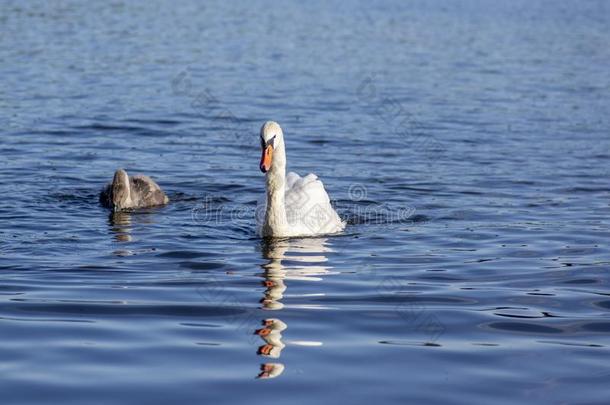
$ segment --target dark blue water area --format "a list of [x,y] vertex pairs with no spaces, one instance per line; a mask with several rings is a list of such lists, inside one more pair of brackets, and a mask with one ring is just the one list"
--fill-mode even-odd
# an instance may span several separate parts
[[[0,15],[0,361],[2,404],[130,404],[272,402],[309,403],[606,403],[610,394],[610,181],[610,3],[605,1],[421,1],[365,2],[71,2],[1,2]],[[339,236],[264,241],[255,235],[255,203],[264,192],[264,176],[259,172],[259,127],[270,118],[283,126],[290,171],[318,174],[348,228]],[[98,203],[98,194],[118,167],[153,177],[170,196],[170,205],[112,215]]]

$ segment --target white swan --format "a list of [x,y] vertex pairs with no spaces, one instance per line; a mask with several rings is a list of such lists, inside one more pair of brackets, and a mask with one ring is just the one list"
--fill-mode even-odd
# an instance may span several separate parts
[[286,159],[284,139],[282,129],[276,122],[268,121],[261,127],[260,136],[262,155],[260,166],[261,171],[266,174],[266,195],[258,201],[256,217],[259,235],[263,237],[284,237],[307,236],[338,233],[345,229],[345,224],[330,204],[329,197],[321,181],[313,174],[302,177],[292,171],[286,175]]

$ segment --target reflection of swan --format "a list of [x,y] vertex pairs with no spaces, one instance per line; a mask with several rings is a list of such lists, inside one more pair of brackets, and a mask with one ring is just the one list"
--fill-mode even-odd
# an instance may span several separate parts
[[305,236],[336,233],[342,231],[345,225],[332,207],[327,193],[321,181],[313,173],[302,178],[292,171],[286,177],[286,158],[283,132],[279,125],[272,121],[268,121],[262,127],[260,132],[262,153],[260,168],[266,175],[266,196],[259,201],[257,209],[257,223],[259,235],[266,237],[282,237]]
[[109,217],[109,223],[111,231],[115,233],[115,240],[122,242],[128,242],[132,240],[132,238],[130,234],[131,230],[131,214],[127,212],[113,212]]
[[273,310],[283,309],[283,304],[279,301],[283,298],[283,294],[286,289],[283,279],[285,278],[285,273],[281,270],[271,272],[267,271],[266,279],[263,284],[267,288],[261,301],[264,309]]
[[286,346],[282,341],[282,336],[281,332],[287,328],[286,324],[280,320],[271,318],[262,321],[264,328],[258,329],[255,333],[265,341],[264,345],[259,347],[258,354],[266,357],[279,358],[282,350]]
[[112,209],[115,212],[132,208],[141,208],[167,204],[170,200],[161,189],[150,177],[142,175],[137,175],[129,177],[126,171],[122,169],[118,169],[115,173],[112,183],[107,185],[102,191],[100,195],[100,202],[105,206]]
[[[135,224],[149,224],[154,222],[155,216],[146,211],[141,211],[136,213],[125,211],[120,212],[112,212],[108,218],[108,224],[110,233],[114,235],[114,239],[119,242],[133,242],[132,231],[132,226]],[[113,252],[114,255],[121,256],[130,256],[139,253],[154,251],[155,248],[148,248],[135,251],[127,249],[118,249]]]
[[[261,301],[264,309],[271,310],[283,309],[283,305],[280,301],[283,297],[286,287],[284,280],[294,280],[321,281],[319,276],[326,275],[329,271],[327,267],[322,265],[328,260],[323,254],[332,250],[325,245],[327,238],[305,238],[301,239],[272,239],[263,241],[263,256],[270,261],[263,265],[265,280],[262,284],[267,288]],[[282,260],[290,260],[290,265],[283,265]]]
[[[322,264],[328,260],[324,254],[332,250],[326,246],[327,239],[319,238],[306,238],[304,239],[267,239],[263,241],[262,250],[263,258],[270,260],[263,267],[265,280],[263,284],[266,288],[263,299],[261,301],[263,309],[270,310],[281,310],[284,305],[280,302],[287,287],[284,280],[298,280],[321,281],[320,276],[330,273],[328,268]],[[254,332],[265,342],[257,349],[257,354],[264,357],[279,358],[286,344],[282,341],[282,332],[288,328],[287,324],[277,318],[267,318],[262,321],[263,328],[258,329]],[[261,366],[261,371],[257,378],[275,378],[284,372],[284,365],[280,363],[266,363]],[[318,342],[299,342],[293,341],[292,344],[314,346],[322,344]],[[285,265],[282,260],[291,262]]]
[[263,379],[270,378],[274,378],[282,374],[285,368],[283,364],[279,363],[265,363],[261,365],[261,371],[257,377]]

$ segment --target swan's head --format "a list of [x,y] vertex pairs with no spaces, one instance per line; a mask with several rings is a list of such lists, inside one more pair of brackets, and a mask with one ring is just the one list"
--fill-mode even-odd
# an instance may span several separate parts
[[114,211],[119,211],[127,206],[128,202],[130,198],[130,190],[129,179],[126,171],[122,169],[118,169],[115,173],[112,185],[112,203]]
[[262,152],[262,155],[260,163],[260,170],[264,173],[268,172],[272,167],[274,150],[278,148],[278,146],[283,144],[283,133],[279,124],[273,121],[268,121],[261,127],[260,134],[260,140]]

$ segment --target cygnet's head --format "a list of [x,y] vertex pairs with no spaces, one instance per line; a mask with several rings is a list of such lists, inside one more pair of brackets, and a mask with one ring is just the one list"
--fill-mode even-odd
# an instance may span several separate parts
[[261,127],[260,134],[260,139],[262,154],[260,165],[260,170],[264,173],[268,172],[271,168],[274,162],[274,150],[277,150],[281,146],[283,146],[283,133],[279,124],[273,121],[268,121]]
[[112,187],[112,200],[113,208],[115,212],[119,211],[127,207],[130,200],[130,190],[129,179],[126,171],[122,169],[118,169],[115,173],[113,180]]

